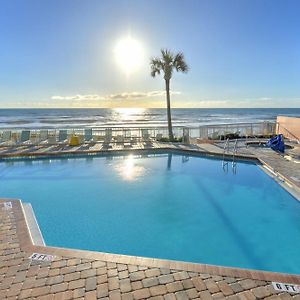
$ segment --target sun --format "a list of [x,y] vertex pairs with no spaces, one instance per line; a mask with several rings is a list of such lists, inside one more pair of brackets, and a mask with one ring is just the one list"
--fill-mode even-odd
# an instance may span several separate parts
[[122,70],[124,72],[128,75],[132,73],[138,69],[141,65],[143,60],[143,49],[140,43],[136,40],[129,36],[122,39],[117,43],[115,48],[114,50],[116,61],[119,66]]

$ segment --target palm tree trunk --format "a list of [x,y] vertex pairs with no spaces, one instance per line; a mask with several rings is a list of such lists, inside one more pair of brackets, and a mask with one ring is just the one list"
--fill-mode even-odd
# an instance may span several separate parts
[[167,107],[167,114],[168,124],[169,140],[171,141],[175,140],[174,139],[172,128],[171,114],[170,99],[170,80],[166,79],[165,78],[166,89]]

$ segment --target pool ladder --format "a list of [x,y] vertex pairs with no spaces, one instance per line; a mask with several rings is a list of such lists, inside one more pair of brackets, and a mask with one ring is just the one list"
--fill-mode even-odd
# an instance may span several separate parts
[[[222,164],[223,170],[227,172],[228,170],[228,164],[229,160],[225,160],[225,155],[226,153],[228,157],[230,153],[230,141],[228,137],[226,141],[224,144],[223,153],[223,157]],[[232,153],[232,170],[235,175],[236,173],[236,166],[237,164],[235,159],[237,152],[237,147],[238,141],[239,140],[235,139],[233,148]],[[227,167],[225,170],[225,166]]]

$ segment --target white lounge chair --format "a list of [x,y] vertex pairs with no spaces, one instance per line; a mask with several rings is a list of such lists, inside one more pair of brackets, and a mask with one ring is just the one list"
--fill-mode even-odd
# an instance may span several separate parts
[[9,131],[3,131],[0,144],[1,145],[3,146],[13,144],[12,137],[12,133],[9,129]]
[[156,137],[157,142],[158,141],[162,139],[163,135],[161,134],[157,134]]
[[111,142],[112,138],[112,129],[110,128],[106,128],[105,131],[104,142]]
[[84,132],[84,140],[85,142],[89,142],[93,141],[92,128],[87,128],[89,129],[85,129]]
[[58,139],[58,143],[61,144],[66,144],[67,142],[68,135],[67,134],[67,130],[59,130]]
[[38,139],[38,143],[40,144],[44,144],[48,142],[48,130],[40,130],[39,136]]
[[31,143],[30,138],[30,130],[22,130],[20,136],[20,140],[19,138],[18,144],[29,144]]
[[124,136],[122,135],[117,135],[115,139],[116,143],[124,143]]
[[150,135],[148,131],[148,129],[142,129],[142,141],[148,141],[152,140],[150,139]]

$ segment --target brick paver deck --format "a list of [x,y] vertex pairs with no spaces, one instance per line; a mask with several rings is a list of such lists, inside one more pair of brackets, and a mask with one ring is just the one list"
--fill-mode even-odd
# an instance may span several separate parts
[[[274,291],[271,281],[300,284],[300,276],[287,275],[278,273],[264,272],[171,261],[86,251],[75,250],[33,245],[30,236],[23,213],[22,204],[19,200],[0,199],[0,299],[132,299],[136,300],[141,299],[233,299],[249,300],[256,299],[300,299],[300,294]],[[44,262],[28,259],[35,252],[55,256],[53,261]],[[176,146],[175,149],[186,149],[190,151],[199,151],[192,147]],[[4,202],[12,202],[12,208],[4,207]]]

